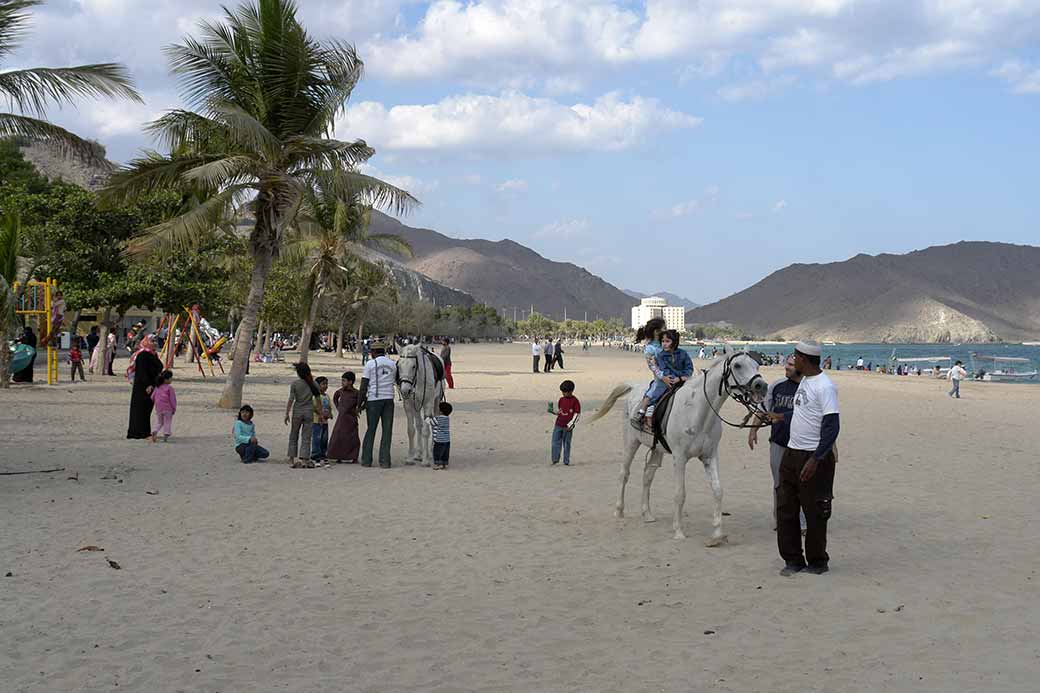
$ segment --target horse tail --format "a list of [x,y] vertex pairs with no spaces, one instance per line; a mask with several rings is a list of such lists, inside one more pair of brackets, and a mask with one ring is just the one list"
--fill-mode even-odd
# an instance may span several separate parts
[[612,408],[618,399],[632,391],[633,386],[629,384],[617,385],[602,405],[588,420],[589,423],[596,421],[606,415]]

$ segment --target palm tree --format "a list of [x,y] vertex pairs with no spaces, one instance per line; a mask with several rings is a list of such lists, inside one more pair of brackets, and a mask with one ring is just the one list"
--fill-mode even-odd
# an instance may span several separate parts
[[0,387],[7,389],[10,385],[10,372],[11,356],[9,341],[13,338],[17,322],[16,307],[18,299],[13,287],[17,279],[18,262],[21,248],[20,237],[20,220],[12,213],[7,213],[0,222]]
[[297,19],[293,0],[257,0],[226,11],[223,23],[201,22],[201,39],[186,37],[182,43],[165,49],[189,110],[171,110],[149,125],[149,131],[177,156],[146,152],[114,177],[107,193],[113,197],[130,197],[165,187],[194,183],[214,191],[206,201],[182,215],[145,231],[129,248],[130,253],[143,253],[157,246],[182,244],[210,227],[215,212],[225,217],[236,215],[248,202],[255,220],[248,242],[253,263],[248,294],[232,351],[233,362],[218,407],[239,408],[244,379],[268,273],[285,240],[285,233],[307,200],[310,183],[316,170],[343,168],[350,188],[342,194],[363,194],[370,204],[402,213],[418,203],[407,192],[356,171],[375,152],[363,141],[346,142],[327,138],[362,74],[363,64],[352,46],[338,41],[319,42],[310,37]]
[[368,262],[358,254],[364,247],[377,246],[407,256],[412,254],[411,246],[400,236],[389,234],[368,234],[372,210],[359,193],[345,198],[341,192],[349,187],[349,181],[344,179],[345,171],[338,169],[320,173],[315,179],[311,195],[298,222],[308,262],[308,285],[304,295],[308,298],[299,349],[299,360],[304,362],[308,359],[311,335],[320,310],[323,297],[331,287],[348,285],[357,268]]
[[[17,113],[0,112],[0,137],[19,136],[35,141],[51,142],[68,151],[72,151],[91,159],[98,159],[99,146],[43,119],[47,105],[71,105],[77,96],[121,98],[142,102],[124,67],[113,62],[61,68],[31,68],[0,72],[0,94]],[[29,18],[27,10],[41,4],[43,0],[0,0],[0,58],[8,57],[17,49],[25,35]]]

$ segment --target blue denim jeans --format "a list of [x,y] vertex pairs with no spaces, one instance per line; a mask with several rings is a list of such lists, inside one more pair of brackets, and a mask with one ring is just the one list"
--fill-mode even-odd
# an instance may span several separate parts
[[551,451],[552,461],[554,464],[560,461],[562,447],[563,461],[564,465],[569,465],[570,461],[571,444],[573,433],[573,429],[568,429],[564,427],[554,426],[552,436]]
[[312,427],[311,450],[311,460],[316,461],[325,458],[328,449],[329,427],[327,423],[321,424],[315,423]]
[[269,451],[255,443],[243,443],[236,446],[235,450],[240,456],[242,462],[247,464],[263,460],[269,457]]
[[960,391],[959,393],[960,385],[960,379],[952,379],[952,387],[948,394],[953,397],[960,398]]

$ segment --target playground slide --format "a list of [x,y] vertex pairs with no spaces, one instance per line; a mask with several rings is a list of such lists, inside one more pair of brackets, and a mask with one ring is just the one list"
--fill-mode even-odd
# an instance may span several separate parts
[[16,373],[28,366],[36,352],[35,348],[24,344],[19,344],[12,348],[12,359],[10,369],[11,374]]

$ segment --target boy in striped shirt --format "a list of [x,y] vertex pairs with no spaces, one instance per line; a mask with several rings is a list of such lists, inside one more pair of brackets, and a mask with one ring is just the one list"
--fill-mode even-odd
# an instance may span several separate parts
[[453,410],[452,405],[446,402],[440,402],[439,407],[440,414],[430,419],[431,423],[433,443],[433,470],[445,470],[449,464],[450,442],[450,422],[449,418]]

